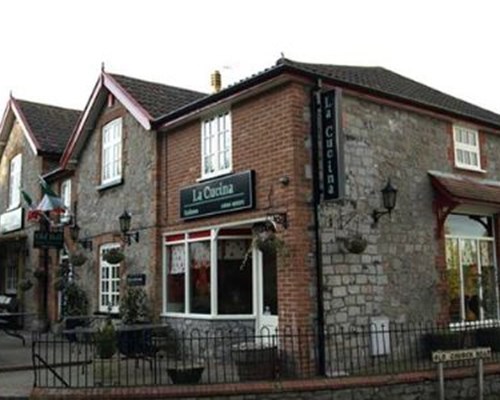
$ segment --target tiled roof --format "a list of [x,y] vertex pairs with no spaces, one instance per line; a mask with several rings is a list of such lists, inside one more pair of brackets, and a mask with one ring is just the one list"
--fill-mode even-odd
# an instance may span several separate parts
[[307,72],[312,73],[344,83],[354,87],[367,89],[399,99],[404,100],[467,117],[500,126],[500,115],[454,97],[381,67],[366,67],[303,63],[281,58],[276,65],[287,65]]
[[477,203],[488,203],[500,206],[500,182],[484,180],[458,175],[448,174],[435,171],[429,171],[433,185],[442,193],[447,197],[459,202],[464,203],[472,202]]
[[31,132],[35,137],[40,147],[38,150],[48,153],[57,154],[61,154],[64,150],[67,142],[74,128],[81,111],[53,106],[15,99],[19,106]]
[[109,74],[148,112],[153,119],[169,113],[183,106],[207,96],[207,94],[162,84],[150,82],[116,74]]

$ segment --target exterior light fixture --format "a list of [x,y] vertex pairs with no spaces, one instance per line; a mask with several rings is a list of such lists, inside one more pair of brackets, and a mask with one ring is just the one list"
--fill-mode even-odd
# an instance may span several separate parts
[[70,226],[70,235],[73,242],[77,242],[85,249],[92,251],[93,247],[93,245],[92,240],[88,239],[89,238],[79,239],[80,230],[81,230],[75,219],[74,225]]
[[132,242],[131,239],[133,238],[138,244],[139,240],[139,233],[138,231],[134,232],[130,232],[131,220],[131,214],[124,210],[124,212],[119,216],[120,229],[122,233],[126,243],[130,246]]
[[386,211],[382,211],[374,210],[372,215],[374,222],[373,226],[376,226],[381,216],[386,214],[390,215],[396,204],[397,193],[397,189],[392,185],[390,179],[388,179],[386,186],[381,190],[383,202],[383,205]]

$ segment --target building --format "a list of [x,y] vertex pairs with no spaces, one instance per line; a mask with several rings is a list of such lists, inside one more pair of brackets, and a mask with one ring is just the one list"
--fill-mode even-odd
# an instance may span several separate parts
[[[92,312],[119,313],[119,297],[132,279],[139,279],[155,304],[156,315],[179,329],[244,326],[257,331],[279,327],[385,324],[396,322],[437,321],[463,324],[498,319],[497,214],[500,183],[500,169],[495,156],[499,146],[500,116],[382,68],[310,64],[281,59],[273,67],[215,93],[208,95],[103,72],[65,148],[58,167],[44,176],[56,186],[66,187],[65,180],[70,178],[72,213],[81,228],[80,240],[92,244],[87,262],[81,270],[80,281],[92,299]],[[132,233],[140,233],[138,243],[119,231],[118,217],[126,210],[132,214]],[[126,260],[114,267],[101,259],[104,252],[113,246],[123,246]],[[398,189],[395,208],[383,208],[381,191],[389,182]]]
[[[46,255],[43,249],[34,248],[34,232],[37,226],[27,222],[27,207],[20,192],[21,187],[36,205],[41,198],[42,194],[39,177],[57,167],[67,141],[79,116],[79,111],[25,101],[11,97],[7,104],[0,127],[0,293],[16,298],[23,311],[38,315],[48,312],[51,318],[56,318],[55,310],[47,310],[48,299],[55,295],[47,281],[48,265],[58,254],[52,249]],[[23,285],[26,290],[19,290]]]

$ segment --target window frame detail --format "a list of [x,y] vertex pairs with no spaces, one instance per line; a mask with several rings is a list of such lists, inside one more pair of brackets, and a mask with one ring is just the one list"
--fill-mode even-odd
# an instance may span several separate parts
[[[208,179],[226,174],[232,172],[232,120],[230,111],[226,110],[215,114],[209,118],[202,120],[201,125],[201,179]],[[209,167],[212,163],[212,168]]]
[[[121,247],[119,243],[108,243],[100,246],[99,253],[99,298],[98,302],[99,308],[99,312],[106,313],[119,313],[120,291],[120,282],[121,278],[120,273],[121,267],[121,263],[117,264],[108,264],[103,258],[104,252],[114,248],[119,248]],[[108,282],[108,290],[103,291],[104,282]],[[116,283],[119,290],[113,291],[113,283]],[[103,302],[104,297],[107,297],[107,304]],[[114,271],[117,271],[117,276],[113,277]],[[116,302],[113,301],[113,296],[116,296]],[[104,277],[106,269],[108,276]],[[111,303],[111,308],[107,305]]]
[[109,185],[120,182],[122,178],[123,172],[123,119],[120,117],[109,122],[102,127],[101,150],[101,185]]
[[[479,136],[479,131],[475,129],[459,125],[453,125],[453,132],[454,160],[457,168],[483,172],[481,165],[481,160]],[[477,162],[475,164],[471,161],[474,157]],[[463,161],[467,157],[470,162]]]
[[60,197],[63,204],[66,208],[65,212],[61,216],[61,222],[66,223],[70,221],[71,213],[71,179],[67,179],[63,181],[62,180],[60,187]]
[[9,173],[8,201],[8,210],[14,209],[21,205],[21,201],[21,191],[20,193],[22,174],[22,153],[19,153],[10,160]]

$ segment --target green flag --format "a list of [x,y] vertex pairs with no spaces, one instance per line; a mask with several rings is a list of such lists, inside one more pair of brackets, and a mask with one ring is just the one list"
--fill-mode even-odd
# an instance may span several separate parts
[[39,176],[41,186],[42,190],[42,193],[50,197],[58,197],[58,195],[50,188],[49,184],[45,181],[43,177]]

